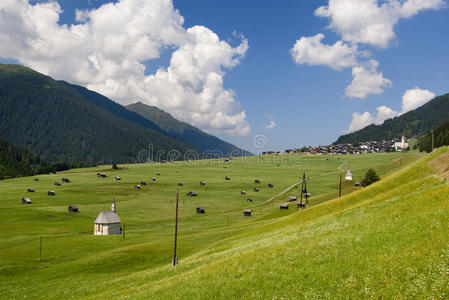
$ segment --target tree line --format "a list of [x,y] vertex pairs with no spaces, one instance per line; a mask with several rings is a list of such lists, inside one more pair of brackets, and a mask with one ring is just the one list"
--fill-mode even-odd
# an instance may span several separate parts
[[432,138],[433,140],[433,147],[436,148],[449,145],[449,120],[448,120],[440,126],[422,136],[418,139],[419,147],[419,149],[422,153],[422,151],[431,152],[432,150]]

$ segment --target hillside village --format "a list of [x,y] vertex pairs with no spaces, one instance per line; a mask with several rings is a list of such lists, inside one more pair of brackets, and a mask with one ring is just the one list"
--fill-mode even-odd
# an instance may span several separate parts
[[[400,139],[396,139],[389,141],[375,141],[361,142],[357,144],[353,144],[349,143],[345,144],[339,144],[324,146],[312,146],[295,149],[286,149],[284,153],[302,153],[312,155],[337,154],[351,154],[374,153],[382,153],[402,151],[406,151],[410,150],[409,142],[405,139],[405,135]],[[274,151],[269,151],[262,154],[267,154],[274,153]],[[409,140],[414,140],[417,138],[413,137]]]

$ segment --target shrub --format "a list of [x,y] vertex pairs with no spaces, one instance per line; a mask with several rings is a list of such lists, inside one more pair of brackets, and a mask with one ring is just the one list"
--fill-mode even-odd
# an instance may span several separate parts
[[375,182],[380,180],[379,176],[376,173],[371,167],[370,169],[368,169],[361,183],[363,187],[365,187]]

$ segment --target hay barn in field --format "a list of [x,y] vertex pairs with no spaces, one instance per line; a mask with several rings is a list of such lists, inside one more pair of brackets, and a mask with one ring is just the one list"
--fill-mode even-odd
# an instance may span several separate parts
[[281,210],[287,210],[289,208],[289,204],[281,204],[280,207]]
[[78,212],[79,211],[77,206],[73,206],[71,205],[69,206],[68,207],[68,212]]

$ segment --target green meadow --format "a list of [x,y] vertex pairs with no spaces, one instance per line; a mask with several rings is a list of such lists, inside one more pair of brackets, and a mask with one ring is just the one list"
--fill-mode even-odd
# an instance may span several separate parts
[[[411,153],[310,156],[294,154],[244,157],[225,162],[221,159],[183,162],[126,165],[117,171],[105,166],[38,176],[39,182],[27,177],[0,181],[0,298],[9,299],[40,298],[60,299],[77,298],[100,299],[127,298],[157,299],[270,298],[286,299],[297,298],[446,298],[448,292],[449,268],[449,207],[447,203],[449,191],[446,181],[436,174],[447,172],[449,161],[447,149],[443,148],[427,156]],[[118,214],[124,224],[125,236],[93,236],[94,221],[100,211],[110,209],[113,196],[116,200]],[[290,195],[299,196],[299,189],[295,186],[306,172],[307,186],[311,195],[309,208],[299,211],[293,202],[287,210],[280,210],[279,205],[287,202]],[[178,266],[172,267],[175,203],[178,188],[179,192],[179,207]],[[374,168],[383,180],[367,188],[357,189],[353,185],[369,168]],[[343,197],[337,199],[339,177],[350,169],[354,178],[353,182],[343,181]],[[78,205],[79,213],[68,213],[68,205]],[[72,182],[54,186],[62,177],[68,177]],[[252,217],[243,217],[243,209],[252,208]],[[195,214],[198,205],[206,209],[205,215]],[[22,197],[30,197],[33,204],[21,204]],[[98,180],[96,172],[105,172],[109,177]],[[199,193],[197,197],[185,196],[188,191]],[[56,197],[47,196],[48,190],[55,190]],[[138,190],[134,186],[142,181],[147,182]],[[40,238],[44,247],[40,261]],[[27,193],[27,188],[35,188],[35,193]],[[114,176],[120,176],[122,180],[113,181]]]

